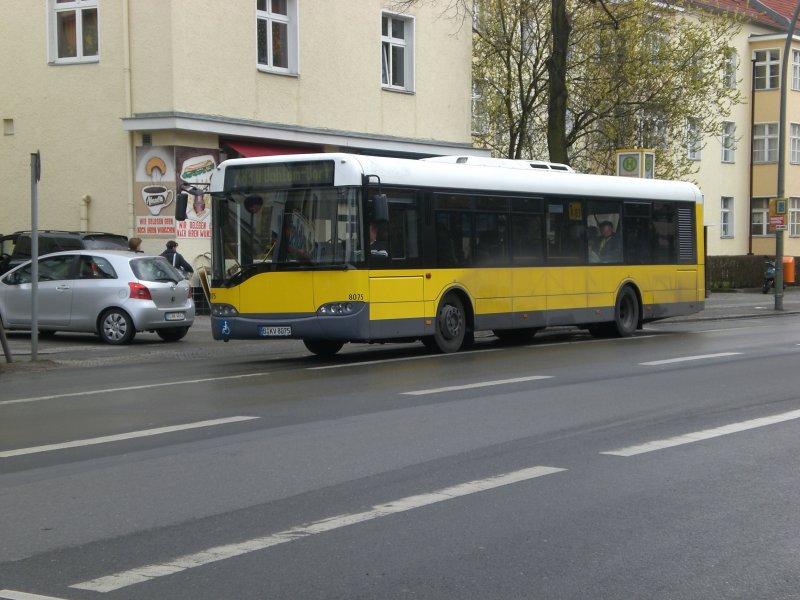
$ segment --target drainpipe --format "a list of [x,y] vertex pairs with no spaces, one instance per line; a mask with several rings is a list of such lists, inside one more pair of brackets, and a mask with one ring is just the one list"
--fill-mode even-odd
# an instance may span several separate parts
[[[132,117],[132,90],[130,52],[131,37],[130,32],[130,5],[129,0],[123,0],[122,13],[123,21],[122,25],[123,41],[123,70],[124,92],[124,115],[128,118]],[[133,237],[135,230],[134,184],[135,132],[128,132],[128,140],[126,152],[127,207],[128,237]]]
[[85,232],[90,232],[89,223],[89,206],[91,202],[91,196],[87,194],[83,196],[81,200],[80,215],[80,231]]

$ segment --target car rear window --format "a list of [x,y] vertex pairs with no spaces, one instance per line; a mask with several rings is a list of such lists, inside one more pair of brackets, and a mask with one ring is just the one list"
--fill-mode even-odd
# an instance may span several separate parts
[[96,235],[94,236],[88,236],[84,238],[84,244],[87,249],[113,249],[111,250],[122,249],[127,250],[128,248],[127,238],[123,236],[107,235],[100,236]]
[[177,283],[184,279],[177,269],[170,264],[165,258],[159,256],[157,257],[144,257],[131,260],[131,268],[134,274],[139,280],[155,282],[172,282]]

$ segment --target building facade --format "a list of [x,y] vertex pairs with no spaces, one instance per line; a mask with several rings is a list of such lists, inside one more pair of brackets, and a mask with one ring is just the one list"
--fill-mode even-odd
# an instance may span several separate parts
[[724,1],[713,6],[745,16],[741,33],[730,42],[731,55],[719,74],[730,85],[739,86],[744,102],[734,107],[718,134],[705,138],[701,152],[687,146],[688,155],[699,163],[695,178],[704,195],[708,255],[774,255],[776,251],[776,228],[770,225],[770,200],[778,196],[778,179],[780,105],[781,93],[785,93],[787,104],[784,162],[785,176],[784,195],[787,199],[787,212],[785,216],[784,255],[800,257],[800,37],[793,37],[785,90],[781,90],[781,65],[788,24],[796,5],[774,0],[748,2]]
[[402,14],[392,8],[393,2],[377,0],[132,0],[6,0],[0,27],[0,117],[4,125],[0,146],[3,184],[0,188],[1,233],[30,228],[30,153],[41,152],[41,179],[38,185],[39,228],[107,231],[142,237],[145,252],[160,252],[168,239],[178,239],[182,253],[199,265],[209,251],[209,209],[204,201],[191,206],[187,222],[175,223],[174,202],[182,184],[205,184],[216,164],[228,157],[335,151],[417,157],[456,153],[487,154],[471,147],[470,122],[471,78],[471,38],[469,28],[440,6],[421,3]]

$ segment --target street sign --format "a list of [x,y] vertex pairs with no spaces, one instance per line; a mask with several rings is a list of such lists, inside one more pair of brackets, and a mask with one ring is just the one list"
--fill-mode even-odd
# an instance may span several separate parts
[[769,226],[776,228],[781,228],[785,229],[785,218],[783,214],[776,215],[769,215]]

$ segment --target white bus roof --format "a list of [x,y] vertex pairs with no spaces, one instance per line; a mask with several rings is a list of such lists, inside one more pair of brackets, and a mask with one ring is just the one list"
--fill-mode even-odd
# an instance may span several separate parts
[[529,169],[484,165],[476,166],[451,160],[418,160],[339,153],[317,153],[226,160],[216,168],[211,180],[210,192],[223,191],[224,172],[228,167],[278,163],[325,161],[335,161],[335,186],[361,186],[365,175],[376,176],[382,185],[399,185],[420,188],[431,188],[503,194],[555,195],[564,196],[613,198],[635,200],[669,200],[702,203],[702,194],[694,184],[687,182],[584,174],[546,169]]
[[565,164],[533,160],[508,159],[460,155],[451,155],[447,156],[440,156],[422,159],[420,160],[431,162],[438,162],[456,164],[464,164],[474,166],[488,166],[508,168],[528,170],[549,170],[559,172],[576,172],[571,167]]

